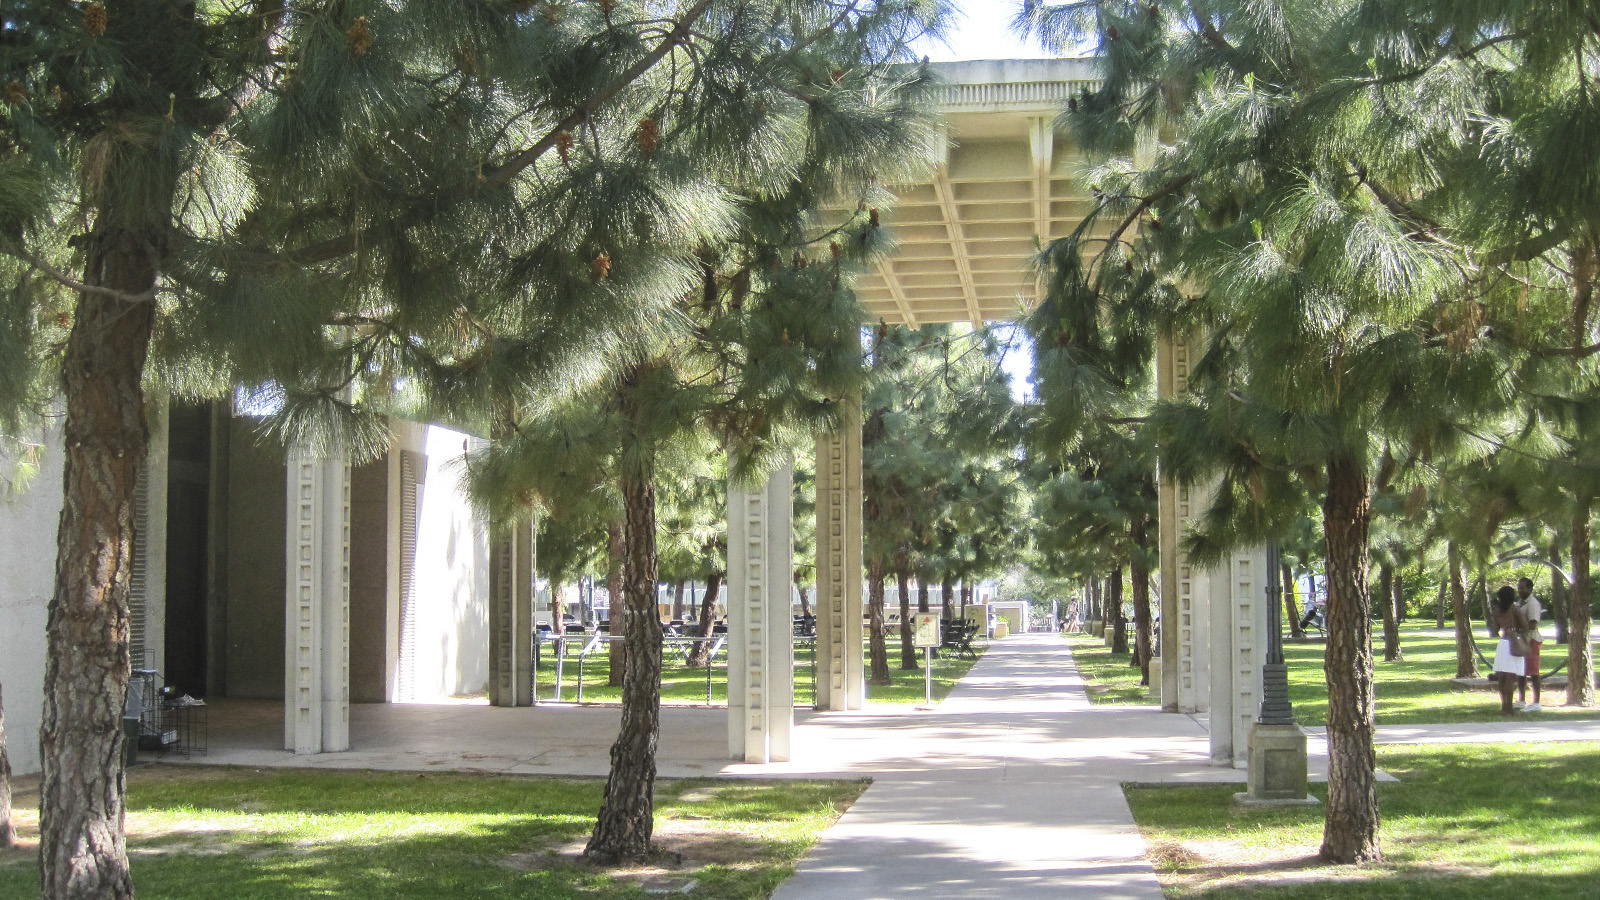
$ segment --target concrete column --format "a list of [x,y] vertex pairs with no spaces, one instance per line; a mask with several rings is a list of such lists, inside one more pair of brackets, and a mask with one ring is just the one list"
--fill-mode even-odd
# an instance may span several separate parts
[[150,436],[147,455],[137,500],[139,524],[134,543],[133,575],[130,593],[130,628],[139,632],[129,637],[134,667],[165,670],[165,639],[166,607],[170,424],[170,398],[163,393],[152,393],[145,407]]
[[[1204,511],[1210,492],[1176,483],[1163,475],[1159,480],[1159,555],[1161,575],[1162,627],[1162,706],[1167,711],[1194,713],[1208,710],[1210,702],[1208,638],[1211,629],[1208,573],[1191,566],[1180,546],[1187,529]],[[1196,341],[1193,337],[1163,338],[1158,347],[1158,389],[1161,399],[1176,398],[1187,392],[1189,375]]]
[[[1262,545],[1235,550],[1229,557],[1228,606],[1230,617],[1228,636],[1230,671],[1227,678],[1231,711],[1231,765],[1235,768],[1247,768],[1249,759],[1250,736],[1261,707],[1263,693],[1263,667],[1268,649],[1269,609],[1267,589],[1272,575],[1266,568],[1266,548]],[[1212,729],[1214,743],[1217,734],[1225,729],[1214,702]]]
[[764,485],[746,486],[730,480],[728,527],[728,639],[729,757],[760,763],[789,760],[794,704],[791,592],[793,572],[792,520],[793,462],[772,473]]
[[534,524],[529,519],[503,529],[504,533],[492,536],[490,546],[490,705],[509,707],[532,705],[532,640],[534,628],[533,580],[533,554]]
[[285,747],[299,755],[349,750],[349,705],[350,465],[342,450],[322,458],[297,451],[291,451],[288,462],[286,550],[287,616],[285,711]]
[[1207,672],[1209,677],[1207,705],[1210,713],[1210,761],[1213,766],[1232,767],[1236,758],[1233,725],[1235,708],[1232,632],[1233,615],[1231,569],[1227,561],[1206,571],[1206,592],[1205,601],[1209,626],[1206,646]]
[[833,710],[862,710],[865,701],[863,651],[863,521],[861,415],[859,397],[844,400],[844,414],[839,433],[819,436],[816,449],[817,523],[817,607],[818,708]]

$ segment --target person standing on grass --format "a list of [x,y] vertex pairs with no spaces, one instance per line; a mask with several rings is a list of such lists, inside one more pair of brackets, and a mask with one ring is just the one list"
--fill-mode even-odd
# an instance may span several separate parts
[[1503,715],[1513,715],[1513,695],[1517,684],[1524,674],[1524,657],[1512,654],[1512,635],[1525,631],[1527,624],[1517,603],[1517,591],[1508,585],[1503,585],[1497,590],[1491,624],[1491,637],[1499,637],[1494,660],[1494,676],[1499,682]]
[[[1527,624],[1526,633],[1529,649],[1524,659],[1525,675],[1518,681],[1518,701],[1524,703],[1524,712],[1541,711],[1541,683],[1540,652],[1543,642],[1539,624],[1543,610],[1542,602],[1533,592],[1534,584],[1530,577],[1522,577],[1518,579],[1517,592],[1520,599],[1519,608]],[[1532,682],[1533,703],[1526,705],[1528,684]]]

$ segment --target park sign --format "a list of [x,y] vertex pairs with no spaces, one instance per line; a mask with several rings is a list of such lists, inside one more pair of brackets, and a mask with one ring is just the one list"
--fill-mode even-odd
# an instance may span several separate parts
[[915,617],[914,630],[915,646],[924,649],[936,649],[942,644],[942,624],[938,613],[918,613]]

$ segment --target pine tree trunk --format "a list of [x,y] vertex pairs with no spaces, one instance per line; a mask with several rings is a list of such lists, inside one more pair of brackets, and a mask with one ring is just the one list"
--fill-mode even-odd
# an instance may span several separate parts
[[[122,723],[130,673],[128,604],[133,544],[135,486],[149,447],[141,382],[154,320],[154,306],[85,294],[78,299],[74,323],[61,365],[63,395],[66,401],[64,498],[59,523],[54,594],[49,602],[43,716],[40,735],[42,764],[40,861],[43,898],[117,900],[133,896],[125,849],[125,792]],[[93,235],[85,280],[133,295],[147,290],[156,278],[143,237],[126,231]]]
[[[659,721],[662,637],[657,598],[656,508],[654,462],[644,450],[636,469],[626,469],[621,479],[625,513],[624,607],[621,611],[627,643],[620,733],[610,752],[611,767],[597,824],[584,852],[585,858],[603,864],[646,859],[652,852],[653,800]],[[615,606],[612,611],[613,631],[619,619]]]
[[682,621],[684,613],[684,599],[685,581],[680,579],[676,581],[674,586],[671,619],[674,621]]
[[972,589],[970,584],[963,580],[960,589],[960,617],[965,619],[966,608],[970,601],[972,596]]
[[1441,579],[1436,600],[1437,619],[1436,628],[1441,630],[1445,627],[1447,591],[1451,580],[1447,573],[1445,578]]
[[1094,626],[1088,630],[1091,636],[1103,637],[1103,616],[1100,609],[1099,584],[1098,579],[1090,577],[1086,583],[1085,588],[1085,593],[1088,609],[1088,619]]
[[11,808],[11,789],[10,785],[11,769],[6,748],[4,717],[3,694],[0,694],[0,848],[8,848],[16,844],[16,832],[12,821]]
[[[607,584],[609,597],[608,626],[610,635],[614,638],[625,638],[626,633],[625,598],[625,561],[627,554],[627,545],[624,522],[614,521],[608,526],[608,559]],[[623,686],[626,664],[626,640],[613,640],[608,643],[609,675],[608,686]]]
[[946,576],[941,583],[941,591],[942,619],[948,621],[955,618],[953,596],[955,589],[955,578]]
[[1591,634],[1591,527],[1592,497],[1580,497],[1574,517],[1571,558],[1573,575],[1569,600],[1570,616],[1567,670],[1568,674],[1567,705],[1575,707],[1592,707],[1597,704]]
[[1124,580],[1123,567],[1119,564],[1111,573],[1107,602],[1113,618],[1112,629],[1112,653],[1129,653],[1126,618],[1123,613],[1123,599]]
[[1298,598],[1297,584],[1292,569],[1287,562],[1280,565],[1283,593],[1288,613],[1288,622],[1292,639],[1303,640],[1305,637],[1304,629],[1301,624],[1302,614]]
[[1479,678],[1479,668],[1471,631],[1471,623],[1466,601],[1464,580],[1459,549],[1453,540],[1447,543],[1447,572],[1454,618],[1457,667],[1455,678]]
[[1150,590],[1150,572],[1145,560],[1149,549],[1148,518],[1140,515],[1133,524],[1132,535],[1136,550],[1130,566],[1135,620],[1134,662],[1141,670],[1140,684],[1148,687],[1150,677],[1149,666],[1153,651],[1152,616]]
[[1475,583],[1474,594],[1480,601],[1480,609],[1482,613],[1484,625],[1489,625],[1492,621],[1491,603],[1487,586],[1488,572],[1487,561],[1480,557],[1478,571],[1478,578]]
[[812,614],[808,596],[808,590],[799,580],[797,575],[795,583],[796,590],[798,594],[802,616],[809,619]]
[[929,587],[925,579],[919,575],[918,578],[917,604],[918,612],[924,613],[929,612],[931,608]]
[[1380,566],[1380,601],[1382,605],[1384,641],[1384,661],[1391,662],[1401,659],[1399,640],[1398,621],[1396,612],[1395,595],[1398,587],[1396,574],[1392,564],[1385,563]]
[[900,613],[899,631],[901,654],[900,669],[905,670],[919,670],[916,649],[914,645],[914,633],[910,621],[911,613],[910,604],[909,571],[902,567],[898,567],[895,573]]
[[[1550,595],[1552,610],[1552,617],[1555,627],[1555,643],[1563,645],[1568,643],[1570,631],[1569,610],[1569,598],[1570,586],[1562,577],[1552,577],[1551,582]],[[1559,571],[1562,565],[1562,554],[1559,546],[1553,543],[1549,552],[1550,561],[1555,567]]]
[[714,641],[710,638],[713,632],[715,617],[715,607],[719,595],[723,572],[714,570],[709,576],[699,610],[695,635],[698,639],[687,664],[691,667],[710,667],[710,649]]
[[1106,631],[1109,626],[1108,620],[1109,616],[1106,606],[1106,586],[1104,581],[1097,577],[1091,580],[1091,589],[1094,600],[1095,616],[1098,623],[1094,636],[1103,640],[1106,635]]
[[1327,733],[1329,761],[1328,797],[1321,857],[1333,863],[1363,863],[1381,859],[1374,737],[1374,692],[1368,576],[1371,503],[1369,477],[1358,461],[1336,456],[1329,461],[1323,524],[1327,548],[1328,601],[1325,676],[1328,689]]
[[875,555],[868,563],[868,593],[870,677],[867,682],[871,685],[885,686],[892,683],[888,662],[884,623],[885,591],[885,569],[883,560]]

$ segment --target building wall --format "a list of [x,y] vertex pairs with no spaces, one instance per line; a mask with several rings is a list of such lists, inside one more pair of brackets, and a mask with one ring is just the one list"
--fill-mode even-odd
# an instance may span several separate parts
[[489,675],[489,618],[487,604],[489,592],[488,536],[483,522],[474,514],[464,490],[462,457],[466,446],[474,446],[478,440],[444,427],[409,425],[404,434],[397,434],[396,450],[415,449],[426,455],[417,534],[414,684],[412,700],[423,702],[457,696],[479,694],[487,690]]
[[350,670],[352,702],[384,702],[388,700],[389,670],[388,639],[390,560],[388,540],[389,466],[386,456],[374,461],[353,467],[351,472],[350,617]]
[[228,498],[226,592],[221,601],[226,696],[237,698],[282,699],[286,672],[284,666],[286,567],[284,538],[286,525],[286,469],[281,449],[260,447],[254,420],[238,417],[229,421],[227,481]]
[[[38,735],[42,714],[46,611],[53,584],[56,534],[61,505],[63,476],[59,431],[51,431],[42,439],[46,446],[39,473],[24,491],[14,491],[0,481],[0,624],[0,688],[3,692],[7,752],[15,774],[29,774],[39,771]],[[16,459],[0,454],[0,466],[8,479]]]

